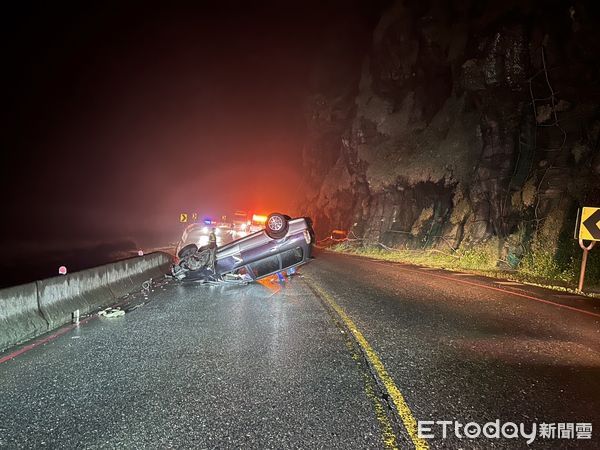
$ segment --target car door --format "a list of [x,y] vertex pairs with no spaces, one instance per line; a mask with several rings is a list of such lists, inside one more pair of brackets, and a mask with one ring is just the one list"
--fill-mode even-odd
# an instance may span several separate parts
[[281,271],[281,261],[278,255],[276,254],[261,259],[247,265],[250,271],[251,276],[255,279],[259,279],[274,273]]

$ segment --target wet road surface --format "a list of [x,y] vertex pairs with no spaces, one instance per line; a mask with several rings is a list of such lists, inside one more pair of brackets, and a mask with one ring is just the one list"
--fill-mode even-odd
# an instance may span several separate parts
[[[0,448],[142,448],[369,448],[429,446],[434,448],[599,448],[600,425],[595,423],[600,409],[600,312],[593,301],[515,284],[499,284],[493,280],[321,252],[299,275],[283,283],[266,282],[248,286],[211,287],[171,283],[155,287],[147,296],[137,294],[131,304],[142,305],[118,319],[94,319],[41,346],[0,364]],[[528,447],[524,439],[460,439],[452,435],[442,440],[440,428],[433,428],[435,439],[418,440],[410,431],[410,420],[454,420],[483,424],[490,421],[537,423],[593,423],[592,440],[538,438]],[[396,389],[405,403],[399,407],[390,390]]]

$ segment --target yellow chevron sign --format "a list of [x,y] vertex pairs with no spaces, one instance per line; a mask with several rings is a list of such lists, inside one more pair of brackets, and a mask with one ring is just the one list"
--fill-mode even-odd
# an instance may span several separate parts
[[591,241],[600,241],[600,207],[584,207],[581,216],[579,230],[579,239]]
[[186,223],[188,220],[188,214],[186,213],[181,213],[180,216],[180,222],[182,223]]

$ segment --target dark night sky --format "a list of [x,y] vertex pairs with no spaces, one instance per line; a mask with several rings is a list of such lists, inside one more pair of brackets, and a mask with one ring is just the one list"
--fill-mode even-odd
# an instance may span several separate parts
[[92,243],[130,239],[148,245],[176,239],[181,228],[177,220],[179,211],[196,211],[214,214],[233,208],[285,211],[291,199],[301,188],[299,175],[304,134],[303,103],[308,92],[311,71],[320,58],[348,58],[322,43],[339,34],[350,42],[368,26],[364,9],[347,2],[212,2],[154,6],[147,2],[83,2],[59,9],[52,2],[22,4],[18,10],[3,11],[4,68],[6,95],[0,176],[4,195],[2,244],[9,257],[51,250],[84,247]]

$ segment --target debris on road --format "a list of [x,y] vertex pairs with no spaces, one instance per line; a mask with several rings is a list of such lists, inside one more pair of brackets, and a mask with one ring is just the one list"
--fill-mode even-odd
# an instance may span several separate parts
[[103,317],[110,318],[120,317],[125,315],[125,311],[121,310],[119,307],[115,308],[109,307],[99,312],[98,315]]
[[145,302],[141,302],[143,303],[138,303],[126,309],[124,312],[128,313],[132,311],[141,307],[147,303]]
[[153,283],[153,279],[151,278],[142,283],[142,292],[146,293],[150,291],[152,287]]

